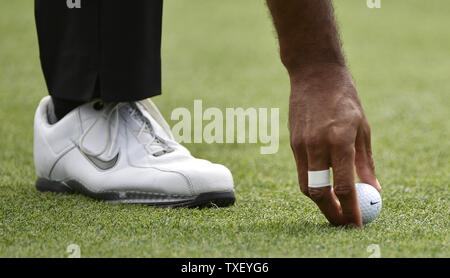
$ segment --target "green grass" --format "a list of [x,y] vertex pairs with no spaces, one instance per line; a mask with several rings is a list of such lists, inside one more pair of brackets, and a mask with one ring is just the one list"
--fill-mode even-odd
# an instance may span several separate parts
[[448,28],[449,1],[398,0],[394,1],[383,0],[381,9],[367,9],[364,0],[336,1],[336,8],[346,55],[357,85],[373,131],[373,145],[378,175],[383,187],[384,208],[377,221],[360,230],[331,227],[312,202],[300,194],[293,157],[289,149],[287,123],[289,86],[287,76],[278,59],[278,48],[268,12],[263,1],[230,1],[191,0],[187,1],[166,1],[164,11],[163,70],[163,95],[154,99],[168,119],[173,108],[182,106],[192,109],[194,99],[202,99],[204,107],[280,107],[280,151],[274,155],[259,155],[259,145],[193,144],[187,145],[195,155],[225,164],[233,171],[236,185],[237,202],[234,207],[223,209],[191,210],[183,209],[172,210],[130,205],[111,205],[76,195],[40,194],[34,188],[35,176],[32,157],[33,115],[39,100],[47,93],[39,64],[32,1],[0,1],[0,257],[66,257],[66,246],[73,243],[81,246],[81,256],[160,257],[190,256],[195,257],[368,257],[367,245],[379,243],[382,257],[449,257],[450,88],[448,51],[450,47]]

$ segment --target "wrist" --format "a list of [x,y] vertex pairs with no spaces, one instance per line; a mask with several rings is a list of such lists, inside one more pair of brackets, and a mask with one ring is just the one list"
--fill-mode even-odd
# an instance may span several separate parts
[[346,65],[344,64],[332,62],[333,63],[318,63],[304,64],[289,72],[292,93],[311,92],[318,91],[330,93],[336,93],[340,92],[339,88],[355,88],[352,77]]

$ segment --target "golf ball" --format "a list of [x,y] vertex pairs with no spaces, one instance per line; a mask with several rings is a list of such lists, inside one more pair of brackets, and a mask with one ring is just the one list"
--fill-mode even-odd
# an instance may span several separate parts
[[381,196],[377,190],[372,186],[368,184],[362,183],[357,183],[356,186],[358,198],[359,206],[362,214],[363,224],[369,223],[376,219],[379,215],[382,207],[382,201]]

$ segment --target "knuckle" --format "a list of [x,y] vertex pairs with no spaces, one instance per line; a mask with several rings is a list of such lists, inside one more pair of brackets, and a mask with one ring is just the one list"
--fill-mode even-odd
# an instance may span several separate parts
[[369,154],[368,164],[369,168],[374,172],[375,172],[375,165],[373,157],[370,155]]
[[295,150],[306,147],[305,146],[305,141],[304,141],[302,136],[298,135],[296,135],[292,134],[290,138],[290,144],[292,149]]
[[364,118],[364,113],[362,109],[359,104],[356,104],[347,110],[348,120],[351,121],[359,122],[360,123]]
[[370,126],[366,120],[363,126],[364,130],[364,132],[366,135],[366,136],[370,138],[371,133],[371,129]]
[[355,189],[353,185],[349,184],[339,184],[334,186],[334,191],[335,193],[339,198],[344,197],[344,198],[349,196],[355,192]]
[[370,161],[371,159],[373,163],[373,155],[371,147],[367,146],[366,147],[366,154],[368,157]]
[[324,139],[324,133],[322,130],[316,129],[318,130],[314,130],[307,133],[305,140],[306,145],[309,150],[313,150],[318,148],[318,147],[322,146],[325,140]]
[[309,191],[307,186],[304,186],[300,185],[300,189],[303,194],[308,197],[310,197]]
[[358,109],[353,113],[354,120],[360,123],[361,123],[362,119],[363,121],[365,117],[364,115],[364,112],[362,110]]
[[328,187],[324,187],[322,188],[308,188],[309,197],[316,203],[322,201],[326,195],[326,194],[329,189]]
[[332,127],[329,131],[329,135],[328,137],[330,145],[341,149],[345,149],[349,146],[353,146],[354,140],[353,136],[354,132],[352,129],[348,128],[344,128]]

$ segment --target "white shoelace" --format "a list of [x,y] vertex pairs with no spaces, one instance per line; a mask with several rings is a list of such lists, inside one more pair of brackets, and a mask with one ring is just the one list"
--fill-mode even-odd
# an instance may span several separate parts
[[[144,147],[151,155],[155,156],[159,156],[169,152],[173,151],[164,141],[156,135],[151,127],[151,123],[147,120],[146,120],[142,114],[138,112],[138,108],[126,103],[118,103],[108,112],[106,120],[107,135],[106,144],[100,152],[96,153],[92,152],[86,148],[83,144],[86,138],[89,133],[97,123],[104,115],[102,112],[96,119],[86,130],[82,135],[79,140],[79,146],[80,150],[86,154],[94,157],[98,157],[104,154],[108,151],[108,155],[110,155],[119,133],[119,123],[120,109],[128,104],[130,111],[130,117],[132,117],[137,113],[139,113],[141,124],[137,137],[138,138],[142,136],[142,134],[147,133],[151,135],[151,140],[146,143],[143,143]],[[163,149],[156,152],[151,153],[150,146],[155,145]],[[111,136],[111,130],[110,126],[112,125],[113,114],[114,115],[115,121],[114,127],[113,136]]]

